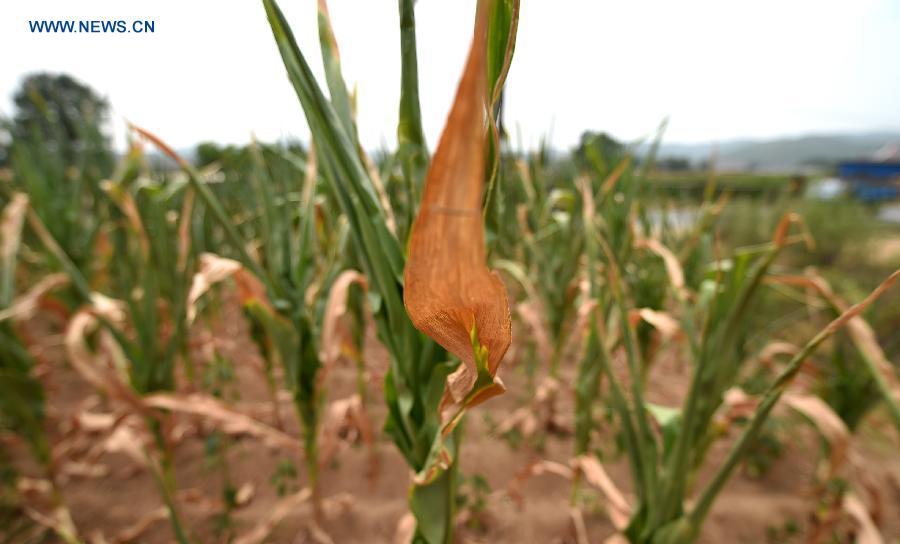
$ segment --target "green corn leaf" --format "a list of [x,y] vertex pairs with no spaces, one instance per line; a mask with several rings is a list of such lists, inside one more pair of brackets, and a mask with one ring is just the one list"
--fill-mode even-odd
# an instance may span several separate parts
[[332,105],[343,126],[344,131],[355,141],[356,137],[356,128],[353,118],[352,102],[342,75],[339,51],[332,27],[326,0],[318,0],[318,23],[319,37],[327,84],[329,89]]
[[[422,124],[419,90],[414,0],[399,0],[400,31],[401,43],[401,86],[398,129],[398,154],[411,170],[417,182],[422,182],[428,162],[428,152]],[[413,201],[418,202],[417,196]]]
[[[50,452],[46,437],[43,430],[44,420],[44,396],[41,384],[30,375],[29,371],[21,372],[8,368],[0,367],[0,425],[7,426],[27,440],[39,462],[45,465],[50,462]],[[0,341],[13,343],[18,341],[0,332]],[[9,353],[0,353],[4,358],[8,357]]]
[[384,213],[380,206],[374,189],[351,138],[346,132],[332,105],[325,99],[282,14],[274,0],[263,0],[272,31],[291,81],[299,98],[318,149],[321,167],[350,223],[358,249],[364,257],[365,268],[373,287],[385,299],[387,315],[394,331],[401,328],[406,318],[400,295],[400,283],[402,279],[403,258],[398,242],[387,229]]
[[[501,141],[503,128],[500,124],[501,102],[502,92],[514,53],[517,33],[520,0],[495,0],[489,4],[490,13],[488,23],[487,46],[487,84],[490,95],[488,108],[490,136],[487,157],[487,186],[484,199],[484,214],[492,231],[496,232],[499,228],[500,212],[492,204],[500,169]],[[497,205],[501,205],[498,198]]]

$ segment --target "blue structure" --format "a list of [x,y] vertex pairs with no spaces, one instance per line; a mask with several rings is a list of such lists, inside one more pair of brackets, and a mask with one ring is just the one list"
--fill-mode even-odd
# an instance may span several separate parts
[[853,195],[865,202],[875,202],[895,199],[900,197],[900,162],[851,161],[842,163],[838,166],[838,176],[848,184]]

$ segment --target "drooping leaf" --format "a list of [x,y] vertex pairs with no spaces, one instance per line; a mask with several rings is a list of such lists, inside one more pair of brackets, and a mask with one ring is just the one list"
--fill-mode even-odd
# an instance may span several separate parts
[[320,44],[331,102],[347,134],[355,138],[356,134],[356,129],[353,117],[351,100],[342,74],[339,50],[335,36],[332,28],[330,16],[326,0],[318,0],[318,25]]
[[414,0],[399,0],[399,8],[401,47],[401,80],[399,118],[397,131],[398,143],[398,152],[407,177],[415,177],[424,172],[428,162],[428,153],[423,130],[419,95]]
[[486,69],[485,64],[486,10],[481,8],[466,67],[451,111],[427,175],[422,203],[412,229],[408,259],[404,273],[404,303],[415,326],[463,361],[468,382],[473,385],[478,374],[471,335],[477,329],[477,342],[487,350],[487,371],[494,377],[511,340],[510,313],[505,289],[498,275],[487,268],[481,205],[484,171]]
[[13,295],[13,284],[15,277],[15,259],[21,240],[21,236],[29,200],[25,194],[16,193],[0,214],[0,309],[10,303]]
[[355,284],[359,285],[363,290],[367,289],[367,281],[361,273],[353,270],[346,270],[340,274],[331,286],[326,304],[322,325],[319,357],[324,367],[329,368],[341,357],[348,342],[349,332],[341,328],[341,319],[348,313],[348,299],[350,287]]
[[846,460],[850,442],[850,432],[841,418],[831,409],[826,402],[819,397],[811,395],[794,393],[786,393],[783,397],[783,402],[813,423],[827,443],[830,452],[829,469],[831,475],[836,474]]

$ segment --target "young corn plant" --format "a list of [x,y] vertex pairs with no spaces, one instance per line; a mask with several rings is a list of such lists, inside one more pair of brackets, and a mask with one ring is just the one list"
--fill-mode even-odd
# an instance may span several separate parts
[[[592,446],[591,436],[596,427],[595,417],[605,366],[611,364],[613,352],[624,347],[629,356],[629,366],[636,361],[637,378],[642,382],[651,368],[660,344],[678,333],[678,322],[664,311],[668,296],[682,304],[687,292],[685,288],[702,271],[689,275],[704,264],[709,256],[709,226],[721,207],[711,203],[712,190],[708,190],[694,232],[685,235],[670,227],[664,201],[658,199],[649,178],[666,124],[662,123],[649,148],[649,152],[638,162],[630,149],[610,142],[603,134],[584,139],[575,159],[586,171],[578,178],[584,235],[584,251],[588,289],[582,308],[597,307],[589,313],[592,324],[588,327],[587,338],[578,366],[575,390],[575,453],[580,456],[589,452]],[[612,412],[620,410],[626,393],[610,384],[610,395],[606,400]],[[691,260],[682,266],[676,256],[663,244],[682,243]],[[673,413],[662,407],[650,405],[656,417],[671,417]],[[623,446],[636,437],[623,434]],[[617,279],[620,287],[616,290],[612,278]],[[619,304],[626,299],[630,309]]]
[[[688,342],[688,353],[693,360],[691,386],[680,410],[652,406],[643,399],[644,366],[631,313],[636,310],[632,288],[622,277],[622,264],[612,244],[605,217],[593,210],[594,195],[585,183],[583,193],[589,271],[601,262],[605,278],[591,275],[592,293],[607,290],[614,309],[615,326],[597,317],[588,338],[587,355],[595,355],[594,370],[588,358],[583,364],[582,374],[596,382],[595,372],[601,373],[609,385],[611,409],[619,421],[637,499],[629,520],[618,527],[630,542],[679,543],[695,541],[716,497],[752,444],[772,410],[810,353],[885,291],[899,275],[895,273],[859,305],[848,308],[803,347],[766,388],[761,401],[723,463],[699,491],[693,504],[687,507],[685,501],[692,493],[696,471],[704,462],[707,449],[714,438],[712,420],[723,401],[725,391],[734,385],[748,353],[747,342],[752,333],[746,319],[777,256],[790,240],[787,231],[794,217],[787,217],[780,224],[771,243],[715,261],[696,285],[672,284],[675,301],[681,316],[679,324]],[[614,369],[612,346],[621,345],[627,369],[627,387]],[[672,269],[679,266],[672,253],[656,250]],[[669,276],[683,278],[682,273]]]
[[3,318],[0,322],[0,355],[0,389],[3,393],[0,405],[3,416],[4,427],[23,435],[30,445],[37,459],[46,466],[50,461],[50,453],[43,430],[43,391],[40,384],[31,374],[33,360],[19,337],[12,322],[13,315],[17,258],[28,200],[24,194],[15,194],[4,208],[0,224],[0,306]]
[[[33,374],[34,362],[28,348],[16,329],[16,320],[27,318],[41,297],[53,288],[61,285],[59,276],[49,276],[34,286],[29,293],[18,299],[14,299],[16,274],[23,227],[29,203],[28,199],[23,193],[15,193],[0,215],[0,429],[11,431],[21,436],[28,444],[37,463],[44,472],[49,483],[54,512],[50,516],[54,530],[63,541],[69,544],[80,542],[77,530],[57,486],[56,470],[45,428],[45,397],[42,385]],[[0,538],[7,534],[5,527],[0,533]],[[10,538],[16,535],[9,533]]]
[[[242,305],[263,356],[269,359],[275,356],[279,359],[303,429],[304,460],[312,493],[316,522],[322,517],[319,478],[319,460],[317,440],[322,399],[317,378],[320,367],[317,307],[306,303],[306,293],[314,284],[328,278],[320,278],[322,268],[316,259],[315,206],[316,168],[314,158],[307,162],[291,152],[281,151],[278,159],[290,163],[290,178],[295,180],[302,171],[302,208],[298,215],[288,203],[287,192],[277,201],[275,188],[266,168],[257,168],[252,175],[260,199],[258,220],[240,232],[219,198],[202,178],[201,174],[157,137],[145,130],[134,127],[136,132],[153,143],[180,166],[187,175],[189,183],[222,236],[230,252],[236,256],[238,265],[232,272],[242,292]],[[185,298],[193,306],[211,282],[202,269],[197,276],[204,287]],[[210,269],[221,263],[230,266],[227,259],[211,254],[205,254],[203,260]],[[259,245],[261,259],[250,254],[251,240]],[[247,232],[255,234],[255,238],[245,238]],[[258,157],[261,166],[269,163]]]
[[541,152],[519,163],[518,173],[521,189],[504,186],[504,208],[509,216],[500,224],[516,226],[515,234],[501,234],[497,244],[497,253],[507,258],[497,260],[498,268],[506,272],[523,284],[527,299],[525,308],[520,307],[520,314],[524,312],[532,323],[531,328],[541,327],[541,331],[534,330],[536,338],[546,337],[545,345],[536,345],[537,353],[552,378],[558,378],[561,363],[566,353],[574,320],[578,290],[579,261],[583,251],[583,228],[577,213],[575,191],[567,178],[558,178],[547,171],[547,153]]
[[[846,330],[846,335],[854,347],[856,359],[862,362],[862,367],[867,371],[861,375],[857,373],[843,376],[844,383],[826,384],[826,387],[846,388],[864,380],[873,394],[866,399],[854,398],[845,399],[850,406],[849,414],[838,410],[849,426],[853,428],[858,419],[868,408],[879,401],[883,402],[895,427],[900,431],[900,400],[897,395],[898,383],[895,369],[878,342],[876,334],[871,325],[861,316],[856,316],[849,321]],[[840,315],[848,310],[849,305],[831,286],[823,277],[813,270],[808,270],[804,276],[778,276],[772,279],[782,285],[795,285],[808,288],[822,298],[831,314]],[[835,372],[848,373],[848,369],[842,366],[841,361],[835,361]],[[843,347],[840,342],[835,342],[835,351]],[[832,400],[832,396],[825,394],[826,400]]]
[[[113,204],[110,212],[112,228],[107,234],[113,246],[108,267],[115,267],[115,273],[110,275],[110,292],[114,298],[124,301],[127,308],[128,320],[136,335],[122,346],[131,365],[130,372],[131,386],[141,395],[174,389],[176,365],[179,357],[186,355],[187,317],[187,296],[194,264],[194,256],[189,235],[194,196],[191,190],[154,181],[143,173],[142,156],[137,147],[132,149],[113,180],[104,184],[104,189]],[[192,378],[190,361],[185,357],[188,379]]]
[[[328,347],[325,295],[334,285],[342,268],[355,264],[354,255],[346,256],[347,228],[343,219],[331,210],[337,197],[328,187],[320,187],[316,151],[305,153],[298,147],[252,145],[248,164],[242,164],[243,173],[251,179],[255,194],[239,196],[238,203],[229,198],[230,189],[205,184],[198,172],[156,137],[141,129],[135,129],[179,163],[199,196],[202,207],[203,247],[234,256],[243,268],[233,274],[241,288],[244,313],[250,321],[252,336],[266,362],[270,393],[277,414],[276,390],[271,367],[279,360],[302,426],[305,464],[313,501],[316,523],[322,520],[320,484],[320,426],[325,393],[321,375],[326,363],[322,354]],[[341,127],[355,137],[356,129],[348,94],[340,74],[340,64],[325,3],[319,2],[319,29],[328,82],[335,95],[341,97]],[[359,324],[362,319],[363,299],[358,296],[350,298]],[[228,260],[208,254],[204,259],[213,266]],[[241,220],[237,225],[230,211],[233,207],[241,213]],[[354,152],[362,162],[367,159],[358,146]]]
[[[666,296],[670,291],[680,296],[684,284],[678,273],[668,272],[658,254],[666,256],[668,251],[654,238],[665,225],[653,225],[648,216],[648,193],[647,172],[652,164],[662,129],[640,169],[633,166],[634,159],[630,152],[617,146],[601,145],[604,140],[598,136],[584,141],[581,151],[587,172],[576,178],[576,192],[581,196],[585,274],[587,281],[587,291],[581,304],[583,311],[596,306],[588,315],[587,337],[577,370],[575,389],[575,452],[578,457],[590,451],[591,435],[595,428],[595,411],[603,374],[602,367],[610,363],[609,354],[621,346],[640,363],[635,369],[640,383],[652,361],[664,330],[658,330],[645,320],[632,321],[633,315],[619,303],[625,293],[640,315],[652,316],[659,320],[667,320],[661,312]],[[616,284],[601,281],[600,269],[618,279]],[[619,403],[613,389],[610,404]],[[598,329],[609,326],[608,334]],[[601,336],[606,346],[600,346]]]
[[[111,248],[105,267],[108,271],[107,286],[112,298],[92,292],[84,272],[70,261],[48,233],[39,233],[43,226],[33,224],[49,251],[68,274],[80,297],[86,304],[68,323],[65,344],[70,363],[94,386],[144,418],[155,442],[154,451],[159,454],[158,467],[154,459],[148,464],[167,507],[175,536],[179,542],[188,542],[190,531],[184,526],[174,498],[177,490],[174,468],[174,453],[168,431],[171,416],[149,410],[140,399],[158,392],[172,392],[176,386],[176,368],[179,360],[185,361],[188,377],[191,369],[187,355],[187,294],[194,265],[194,255],[189,236],[193,194],[183,186],[162,184],[149,177],[143,153],[133,145],[111,179],[103,183],[110,222],[102,234]],[[107,356],[118,372],[102,369],[100,361]],[[127,377],[125,383],[118,377],[120,372]]]
[[[475,35],[467,66],[448,123],[428,172],[424,188],[418,186],[427,160],[419,115],[416,69],[414,13],[411,0],[400,1],[403,84],[399,127],[400,155],[407,187],[403,219],[411,230],[409,263],[405,258],[406,230],[390,223],[391,211],[347,121],[345,97],[333,50],[324,50],[330,100],[325,97],[276,2],[263,0],[273,35],[312,132],[323,177],[349,223],[353,250],[369,281],[369,300],[379,337],[392,356],[384,387],[389,410],[386,430],[414,472],[409,504],[416,521],[414,542],[442,543],[452,541],[459,434],[456,424],[465,407],[500,389],[493,378],[508,343],[508,315],[501,283],[486,270],[481,219],[481,188],[486,175],[483,130],[489,89],[498,97],[510,58],[510,29],[488,36],[487,28],[500,16],[510,20],[515,2],[479,2]],[[504,68],[488,78],[486,51],[503,50]],[[436,241],[442,233],[451,238],[446,254]],[[458,371],[446,350],[465,361]],[[420,191],[424,195],[418,215],[415,210]],[[453,265],[449,270],[436,269],[442,263]],[[417,327],[434,336],[434,341],[419,331]]]

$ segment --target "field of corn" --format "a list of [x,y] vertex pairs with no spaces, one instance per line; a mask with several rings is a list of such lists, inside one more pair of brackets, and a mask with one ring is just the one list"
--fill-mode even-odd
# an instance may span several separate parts
[[[80,146],[63,152],[45,132],[14,140],[0,182],[0,542],[7,543],[541,543],[900,543],[900,290],[891,286],[900,275],[899,231],[874,223],[870,210],[849,200],[813,202],[768,179],[764,196],[743,195],[711,174],[700,192],[655,187],[654,157],[663,129],[645,154],[590,138],[570,154],[513,149],[501,123],[504,79],[514,59],[519,0],[479,0],[468,58],[440,141],[427,149],[420,115],[414,0],[399,0],[402,66],[397,149],[369,154],[357,140],[355,96],[346,86],[326,4],[319,0],[319,52],[300,50],[275,0],[261,2],[312,136],[310,143],[253,145],[188,162],[147,122],[129,126],[129,151],[115,161],[101,151],[105,136],[92,127],[58,127],[78,133]],[[320,86],[308,64],[321,53],[326,79]]]

